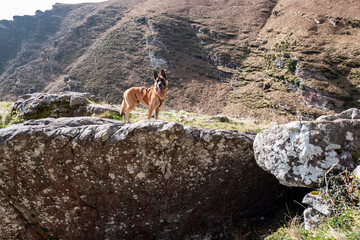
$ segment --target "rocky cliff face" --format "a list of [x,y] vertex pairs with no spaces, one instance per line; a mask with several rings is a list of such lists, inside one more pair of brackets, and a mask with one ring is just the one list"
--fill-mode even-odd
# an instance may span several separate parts
[[252,142],[255,135],[231,131],[203,130],[174,123],[167,123],[159,121],[144,121],[131,125],[124,125],[117,121],[86,117],[32,120],[0,130],[0,225],[1,239],[46,239],[50,238],[69,239],[180,239],[205,236],[214,237],[220,232],[224,223],[230,219],[236,221],[261,214],[281,197],[284,190],[273,177],[258,167],[253,157]]

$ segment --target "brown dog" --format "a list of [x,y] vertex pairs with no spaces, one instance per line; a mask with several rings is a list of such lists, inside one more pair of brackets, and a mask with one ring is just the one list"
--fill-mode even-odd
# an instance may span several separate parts
[[144,87],[132,87],[124,92],[123,101],[122,101],[120,113],[123,117],[123,121],[126,122],[126,119],[130,124],[130,120],[128,116],[131,111],[135,108],[138,103],[140,103],[148,108],[148,119],[151,119],[151,116],[154,110],[156,110],[156,121],[158,118],[159,113],[165,102],[168,89],[168,80],[167,82],[165,71],[161,69],[161,75],[158,75],[156,71],[154,73],[155,83],[151,88],[147,89]]

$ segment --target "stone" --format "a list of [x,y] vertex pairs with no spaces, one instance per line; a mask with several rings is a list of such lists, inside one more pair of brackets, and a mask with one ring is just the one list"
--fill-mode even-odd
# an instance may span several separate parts
[[360,110],[355,108],[351,108],[338,114],[321,116],[315,120],[318,121],[334,121],[340,119],[347,119],[356,120],[360,120]]
[[113,120],[90,117],[77,117],[75,118],[49,118],[27,121],[21,124],[13,125],[0,130],[0,226],[1,238],[6,239],[47,239],[53,238],[68,239],[186,239],[190,236],[199,236],[201,240],[208,236],[216,236],[231,219],[243,220],[261,216],[283,196],[287,188],[279,184],[275,177],[267,173],[257,166],[252,148],[254,135],[235,131],[215,130],[207,130],[159,121],[142,121],[129,125]]
[[351,154],[360,153],[360,120],[352,118],[358,114],[359,109],[350,109],[340,114],[337,114],[332,116],[322,117],[315,121],[298,121],[264,130],[255,137],[254,146],[255,159],[260,167],[276,176],[280,183],[287,186],[300,187],[312,187],[317,186],[318,180],[321,177],[333,166],[340,170],[351,169],[355,167]]
[[213,116],[209,119],[211,120],[224,123],[230,123],[231,121],[228,116],[224,115],[215,115],[217,116]]
[[69,104],[70,108],[77,108],[77,107],[85,105],[89,103],[89,99],[88,97],[90,96],[85,96],[82,94],[74,94],[70,97],[70,101]]
[[319,212],[312,208],[308,208],[303,212],[304,222],[305,227],[304,225],[305,230],[311,230],[315,228],[320,224],[321,220],[321,216]]
[[27,119],[36,119],[50,117],[58,118],[61,117],[72,117],[77,108],[82,106],[86,106],[89,102],[89,100],[95,101],[100,100],[93,95],[88,93],[68,92],[64,92],[62,93],[53,94],[43,93],[39,93],[27,94],[20,97],[18,99],[15,103],[12,108],[12,112],[16,112],[20,117]]
[[321,213],[321,214],[328,215],[330,214],[330,207],[327,203],[326,201],[319,193],[315,192],[311,192],[307,194],[303,197],[302,203],[309,205],[314,209]]
[[360,165],[358,166],[354,169],[353,173],[352,173],[356,180],[360,182]]

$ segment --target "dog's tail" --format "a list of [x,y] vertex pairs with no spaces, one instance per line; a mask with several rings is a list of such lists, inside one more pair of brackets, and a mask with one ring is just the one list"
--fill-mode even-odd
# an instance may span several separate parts
[[124,116],[125,108],[125,100],[123,100],[120,108],[120,116],[123,117]]

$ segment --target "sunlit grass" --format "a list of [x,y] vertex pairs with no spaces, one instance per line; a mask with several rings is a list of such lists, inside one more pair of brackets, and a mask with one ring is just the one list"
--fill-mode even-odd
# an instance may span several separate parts
[[[234,130],[246,132],[250,132],[257,133],[266,128],[275,123],[263,122],[253,119],[240,118],[232,116],[225,116],[221,115],[215,116],[205,115],[196,113],[192,113],[184,111],[161,111],[159,115],[159,120],[170,122],[177,122],[187,126],[191,126],[200,128],[215,129]],[[132,123],[147,119],[147,109],[139,108],[135,108],[133,112],[130,115],[130,119]]]
[[[264,129],[275,123],[263,122],[255,119],[247,118],[241,118],[233,116],[225,116],[221,115],[215,116],[192,113],[184,111],[161,111],[159,115],[159,120],[170,122],[177,122],[187,126],[191,126],[200,128],[232,130],[257,133]],[[0,127],[3,128],[15,123],[19,123],[24,121],[17,116],[10,113],[13,103],[9,102],[0,102],[0,112],[1,120]],[[137,107],[129,115],[132,123],[147,119],[148,109]],[[123,118],[118,114],[108,111],[98,115],[92,115],[95,117],[106,118],[121,121]],[[111,106],[119,109],[120,109],[120,106]],[[152,119],[154,119],[153,115]]]
[[11,114],[11,110],[13,103],[11,102],[0,102],[0,128],[4,128],[12,124],[23,122],[23,119],[19,118],[17,115],[13,115]]

